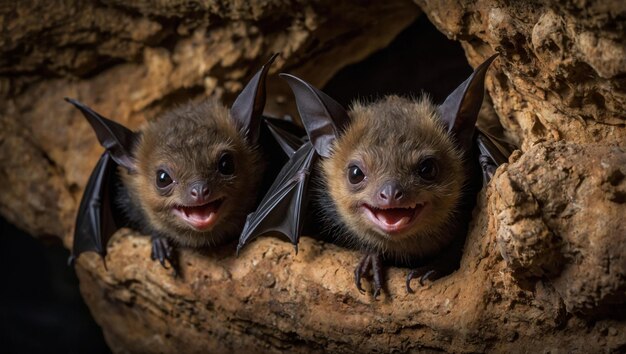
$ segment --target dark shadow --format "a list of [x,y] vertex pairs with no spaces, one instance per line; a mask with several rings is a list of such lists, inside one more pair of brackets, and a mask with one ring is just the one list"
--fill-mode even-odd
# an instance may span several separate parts
[[0,268],[2,272],[2,290],[0,294],[0,350],[4,353],[109,353],[100,328],[92,318],[79,293],[77,278],[72,267],[67,266],[68,251],[59,243],[48,245],[17,229],[0,217]]
[[337,73],[322,90],[346,107],[355,99],[363,99],[372,100],[390,94],[396,94],[404,96],[417,95],[423,92],[428,93],[436,103],[440,103],[462,82],[473,72],[467,61],[460,43],[450,40],[441,33],[428,21],[427,17],[422,15],[416,21],[397,36],[389,46],[373,54],[364,60],[344,68]]

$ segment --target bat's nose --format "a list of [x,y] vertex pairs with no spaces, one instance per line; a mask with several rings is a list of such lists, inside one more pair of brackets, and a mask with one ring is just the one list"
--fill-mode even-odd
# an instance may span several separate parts
[[378,198],[381,203],[391,205],[400,202],[403,198],[405,194],[402,187],[397,181],[391,181],[386,183],[379,189],[379,193]]
[[206,182],[202,181],[198,181],[200,182],[196,182],[189,187],[189,195],[191,196],[192,200],[198,203],[208,202],[211,193],[209,186]]

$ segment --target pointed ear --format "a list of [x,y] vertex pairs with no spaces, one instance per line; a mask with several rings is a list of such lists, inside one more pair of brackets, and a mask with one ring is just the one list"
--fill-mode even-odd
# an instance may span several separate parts
[[300,116],[306,131],[314,147],[318,154],[324,157],[329,157],[330,153],[330,147],[340,132],[349,121],[348,114],[341,105],[324,93],[305,81],[293,75],[282,73],[278,76],[287,81],[293,91]]
[[261,116],[263,112],[266,100],[266,91],[265,82],[268,70],[279,53],[275,53],[268,61],[252,78],[246,85],[233,104],[230,111],[239,129],[244,132],[249,142],[253,144],[257,143],[259,136],[260,124]]
[[101,145],[110,152],[113,159],[116,163],[125,167],[130,171],[136,170],[131,153],[132,148],[137,138],[137,134],[120,124],[106,118],[102,116],[77,100],[65,97],[65,100],[78,108],[93,128]]
[[471,75],[447,97],[443,104],[439,107],[439,111],[443,120],[447,127],[449,132],[455,135],[460,145],[464,148],[469,148],[474,134],[475,126],[482,103],[484,95],[484,80],[486,72],[492,62],[499,54],[495,54],[479,65]]

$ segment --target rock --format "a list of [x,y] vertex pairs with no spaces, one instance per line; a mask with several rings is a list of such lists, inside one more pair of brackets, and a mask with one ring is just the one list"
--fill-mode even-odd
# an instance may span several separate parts
[[496,239],[502,256],[517,278],[549,280],[561,297],[568,312],[590,314],[623,312],[623,304],[626,299],[626,254],[623,243],[626,232],[626,151],[624,147],[600,145],[579,145],[568,143],[539,144],[528,151],[498,177],[493,186],[494,194],[490,207],[496,222]]
[[580,143],[620,143],[626,138],[626,86],[624,80],[626,69],[626,20],[626,4],[622,1],[551,1],[537,2],[470,0],[431,1],[415,0],[429,18],[448,38],[460,40],[465,49],[469,62],[475,67],[496,51],[501,53],[501,59],[496,62],[487,86],[500,120],[511,135],[520,141],[524,151],[537,142],[563,140]]
[[509,165],[500,167],[486,193],[482,193],[459,271],[408,294],[403,286],[407,269],[389,268],[387,292],[378,300],[358,292],[353,283],[353,269],[361,254],[309,237],[302,237],[297,256],[289,242],[271,237],[257,239],[234,258],[235,243],[211,250],[182,252],[182,278],[175,278],[151,259],[149,238],[120,231],[111,244],[104,269],[102,261],[92,253],[80,257],[77,270],[86,301],[115,351],[177,352],[181,347],[190,352],[234,352],[247,351],[282,352],[357,352],[438,350],[448,352],[535,351],[539,342],[544,349],[576,348],[582,352],[612,351],[626,345],[626,323],[624,316],[626,267],[623,241],[626,204],[622,196],[626,186],[624,175],[625,148],[567,143],[543,143],[532,148]]

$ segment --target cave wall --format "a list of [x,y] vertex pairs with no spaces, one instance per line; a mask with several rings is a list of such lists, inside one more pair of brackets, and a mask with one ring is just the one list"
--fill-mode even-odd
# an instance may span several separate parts
[[[132,128],[178,102],[215,94],[229,102],[259,65],[274,52],[282,52],[271,73],[290,71],[321,87],[341,67],[359,60],[387,44],[422,11],[449,38],[460,41],[470,64],[474,67],[496,51],[502,53],[488,74],[486,86],[490,97],[485,111],[493,114],[521,147],[481,193],[459,271],[407,295],[403,288],[405,269],[390,268],[387,294],[378,301],[355,290],[351,273],[359,254],[305,236],[297,256],[289,243],[273,238],[260,238],[235,259],[232,244],[205,253],[182,251],[183,277],[176,278],[149,259],[149,239],[124,229],[113,238],[106,266],[94,255],[82,255],[76,267],[83,296],[115,352],[222,352],[226,351],[307,352],[325,351],[352,352],[432,351],[461,352],[512,351],[589,352],[626,350],[626,250],[624,245],[626,206],[626,5],[619,1],[510,2],[506,1],[393,1],[382,4],[356,1],[302,3],[297,1],[203,2],[173,0],[160,2],[69,1],[53,4],[37,1],[0,7],[0,47],[0,214],[35,237],[54,234],[70,246],[73,217],[87,177],[101,150],[83,119],[61,97],[74,96]],[[269,110],[277,113],[294,112],[285,87],[271,80]]]
[[488,88],[501,122],[520,142],[524,151],[537,142],[554,142],[564,140],[582,144],[596,142],[611,144],[623,143],[625,137],[626,101],[626,24],[624,20],[626,4],[619,1],[427,1],[415,0],[434,25],[449,37],[460,41],[465,49],[468,60],[475,67],[495,51],[502,54],[501,67],[491,77]]

